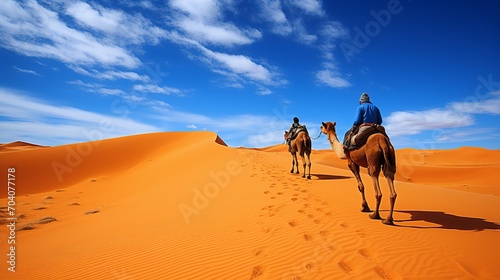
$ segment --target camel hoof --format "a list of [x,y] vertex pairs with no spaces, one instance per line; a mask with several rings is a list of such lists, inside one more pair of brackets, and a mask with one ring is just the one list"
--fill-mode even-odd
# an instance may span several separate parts
[[310,174],[308,177],[307,175],[307,179],[311,179],[311,178]]
[[297,171],[296,174],[300,174],[301,173]]
[[378,212],[374,213],[373,213],[368,216],[372,219],[382,220],[381,219],[381,218]]
[[383,224],[388,225],[394,225],[393,220],[391,219],[386,219],[382,221]]
[[292,170],[289,172],[293,174],[294,172],[294,170]]
[[370,208],[366,205],[367,206],[362,206],[361,211],[362,212],[367,213],[368,212],[372,212]]

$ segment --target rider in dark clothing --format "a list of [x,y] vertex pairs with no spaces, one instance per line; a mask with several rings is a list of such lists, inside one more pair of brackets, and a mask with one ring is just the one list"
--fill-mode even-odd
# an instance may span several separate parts
[[293,122],[289,130],[288,131],[288,136],[286,140],[287,145],[289,145],[291,138],[295,132],[297,128],[298,128],[302,125],[299,124],[299,119],[296,117],[294,117]]

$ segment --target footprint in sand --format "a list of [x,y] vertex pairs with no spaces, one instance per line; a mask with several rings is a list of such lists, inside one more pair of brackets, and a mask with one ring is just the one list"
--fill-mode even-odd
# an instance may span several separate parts
[[290,199],[293,201],[297,201],[298,199],[299,198],[294,198],[296,197]]
[[384,268],[380,267],[376,266],[378,267],[375,267],[375,270],[378,275],[383,279],[388,279],[386,280],[393,279],[394,279]]
[[263,267],[261,266],[257,266],[253,267],[250,279],[253,280],[251,279],[256,279],[260,277],[261,275],[262,277],[262,275],[264,271],[263,272]]
[[254,251],[254,255],[257,256],[261,255],[263,251],[263,249],[261,248],[256,249]]
[[312,271],[314,268],[314,264],[310,263],[309,263],[305,265],[305,267],[308,271]]
[[291,221],[287,223],[292,227],[295,227],[299,224],[295,221]]
[[303,236],[306,241],[312,241],[313,239],[312,235],[308,234],[304,234]]
[[373,256],[372,252],[368,249],[365,248],[363,249],[358,250],[358,253],[366,259],[368,260],[372,260],[372,256]]
[[364,238],[366,235],[366,233],[362,230],[356,230],[356,234],[362,238]]
[[349,275],[353,270],[352,266],[347,262],[345,261],[340,261],[338,264],[341,269],[347,274]]

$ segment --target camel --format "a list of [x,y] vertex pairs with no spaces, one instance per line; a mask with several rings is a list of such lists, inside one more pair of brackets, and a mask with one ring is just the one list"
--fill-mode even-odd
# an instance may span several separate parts
[[321,131],[326,134],[331,145],[334,151],[339,158],[347,158],[349,168],[352,172],[357,180],[362,199],[362,212],[371,212],[365,197],[364,186],[359,173],[360,167],[367,168],[375,189],[376,205],[375,211],[370,216],[371,219],[381,219],[379,209],[382,197],[378,177],[382,168],[383,173],[387,180],[390,192],[390,212],[387,218],[381,222],[388,225],[394,225],[393,220],[393,214],[395,202],[397,196],[394,185],[394,178],[396,171],[396,162],[394,149],[388,138],[384,135],[379,133],[369,136],[365,145],[357,149],[349,151],[343,149],[343,144],[338,140],[335,128],[336,122],[322,122]]
[[[306,176],[306,164],[308,167],[308,174],[307,179],[311,179],[310,170],[311,172],[311,162],[310,157],[312,146],[311,139],[306,131],[302,130],[297,135],[290,143],[290,148],[291,146],[290,152],[292,155],[292,168],[290,172],[294,174],[294,169],[296,165],[296,174],[300,174],[299,168],[298,164],[297,153],[301,156],[303,164],[304,171],[303,178],[307,177]],[[287,139],[289,131],[285,131],[284,138]],[[307,158],[307,165],[306,163],[306,157]]]

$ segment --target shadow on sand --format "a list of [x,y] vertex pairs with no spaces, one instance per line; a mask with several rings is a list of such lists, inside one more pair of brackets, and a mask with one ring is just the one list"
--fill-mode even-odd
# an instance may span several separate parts
[[[481,218],[465,217],[455,215],[437,211],[406,210],[406,211],[399,210],[394,212],[411,214],[410,220],[395,220],[398,226],[404,227],[425,229],[428,228],[436,228],[460,230],[480,231],[487,230],[500,230],[500,224],[495,224],[497,223],[487,221]],[[410,222],[412,221],[424,221],[437,225],[435,226],[420,226],[404,225],[405,222]]]
[[311,176],[315,176],[318,177],[319,180],[334,180],[345,179],[349,179],[353,177],[347,176],[332,175],[328,174],[311,174]]

